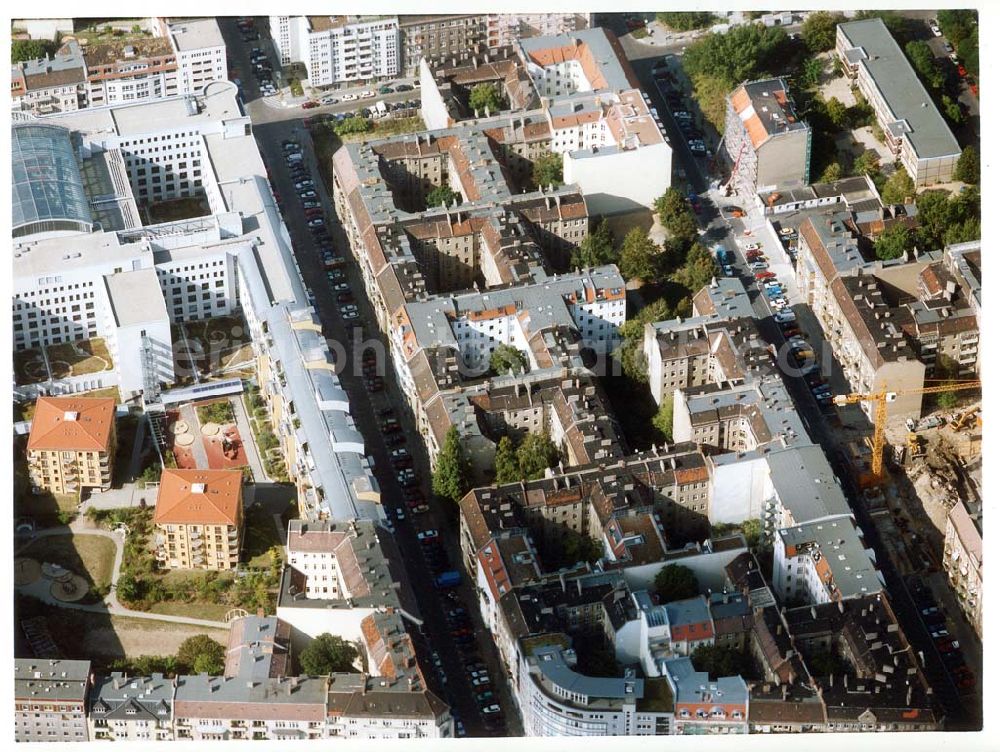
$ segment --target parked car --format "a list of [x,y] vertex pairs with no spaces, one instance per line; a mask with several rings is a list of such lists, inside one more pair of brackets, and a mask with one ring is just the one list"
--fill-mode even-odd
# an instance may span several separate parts
[[759,271],[754,274],[755,279],[759,280],[772,279],[776,276],[773,272],[767,271]]
[[303,103],[302,106],[303,109],[310,109],[315,108],[320,106],[320,103],[314,100],[310,100]]
[[415,88],[411,85],[407,84],[400,84],[395,87],[395,92],[404,92],[411,91]]
[[438,531],[435,529],[431,529],[427,530],[421,531],[417,533],[417,539],[421,541],[426,540],[432,540],[438,538]]

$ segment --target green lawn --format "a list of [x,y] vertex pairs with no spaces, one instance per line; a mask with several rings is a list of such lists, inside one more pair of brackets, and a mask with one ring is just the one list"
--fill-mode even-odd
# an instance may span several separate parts
[[204,197],[187,197],[148,205],[147,210],[152,224],[163,223],[203,216],[210,214],[208,203]]
[[85,577],[91,586],[103,587],[110,584],[114,561],[115,547],[113,542],[103,537],[90,535],[68,535],[43,538],[38,539],[19,551],[18,555],[30,557],[40,562],[47,562],[57,564]]
[[252,567],[266,568],[270,566],[271,560],[269,551],[274,546],[282,546],[281,540],[272,515],[261,507],[251,507],[246,511],[244,532],[243,549],[241,558]]

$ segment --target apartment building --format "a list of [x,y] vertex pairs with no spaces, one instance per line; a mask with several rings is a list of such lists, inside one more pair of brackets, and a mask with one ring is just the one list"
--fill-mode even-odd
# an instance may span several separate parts
[[890,151],[901,163],[918,187],[950,181],[961,150],[955,137],[900,48],[880,18],[838,24],[836,39],[836,54],[850,77],[873,109]]
[[745,196],[753,196],[762,191],[770,191],[808,185],[812,129],[799,118],[785,80],[780,77],[743,83],[726,98],[726,120],[724,140],[732,171],[730,186]]
[[163,98],[182,93],[194,93],[178,88],[178,66],[176,53],[168,37],[130,39],[127,43],[111,42],[88,45],[83,53],[87,76],[87,106],[94,107]]
[[446,61],[463,61],[485,52],[487,41],[487,17],[481,14],[441,14],[437,15],[400,15],[398,19],[401,45],[401,71],[403,75],[413,76],[419,73],[421,59],[426,59],[431,66]]
[[41,397],[37,400],[27,445],[27,460],[30,479],[33,487],[58,495],[79,494],[84,487],[97,491],[107,490],[111,487],[117,441],[116,424],[116,401],[111,398]]
[[84,57],[77,42],[71,41],[52,56],[38,60],[17,62],[11,67],[11,107],[14,112],[25,112],[37,115],[65,112],[72,112],[87,106],[87,77]]
[[403,678],[372,677],[358,674],[332,674],[329,679],[327,701],[326,738],[365,739],[373,740],[397,739],[455,738],[454,720],[447,705],[430,690],[416,690]]
[[16,742],[84,742],[89,740],[86,708],[91,680],[91,661],[47,659],[14,658],[14,738]]
[[226,648],[224,675],[250,681],[263,681],[270,678],[278,678],[292,674],[291,625],[274,616],[264,616],[262,610],[256,615],[250,615],[234,619],[229,623],[229,636]]
[[174,740],[173,726],[174,680],[155,673],[148,677],[130,677],[120,672],[114,672],[107,676],[95,677],[90,693],[87,714],[87,720],[90,739],[96,741],[154,742]]
[[161,28],[169,40],[175,56],[177,68],[177,85],[179,94],[200,94],[208,84],[214,81],[227,81],[228,71],[225,42],[215,18],[190,18],[173,22],[167,19],[160,19]]
[[851,514],[820,519],[775,531],[774,542],[772,591],[780,603],[805,601],[814,604],[827,603],[879,593],[884,589],[884,580],[876,565],[874,552],[865,546]]
[[721,677],[712,680],[707,672],[696,671],[689,657],[672,659],[666,662],[666,674],[674,700],[674,711],[675,734],[749,734],[749,708],[750,696],[746,682],[741,676]]
[[284,677],[259,681],[202,675],[177,676],[174,700],[174,731],[176,740],[214,741],[219,740],[257,740],[322,739],[326,733],[327,677]]
[[979,516],[973,517],[967,505],[960,501],[952,507],[947,517],[944,541],[943,568],[954,591],[965,616],[981,638],[982,634],[982,602],[983,598],[982,579],[983,551],[981,527],[981,520]]
[[498,13],[488,15],[486,19],[487,43],[490,48],[495,48],[515,45],[519,39],[540,36],[551,36],[567,34],[589,28],[591,24],[590,14],[553,13],[515,14]]
[[156,528],[156,557],[163,568],[227,570],[237,568],[241,548],[244,517],[242,487],[242,474],[241,470],[182,470],[165,468],[161,475],[153,521]]
[[269,20],[273,39],[283,66],[297,61],[305,66],[309,85],[319,87],[354,81],[360,82],[397,77],[400,73],[400,30],[397,18],[390,16],[352,16],[271,16]]
[[559,644],[558,635],[523,640],[524,657],[519,665],[515,685],[526,736],[604,736],[665,735],[671,733],[673,715],[664,691],[650,691],[646,686],[666,681],[637,678],[633,670],[626,669],[624,678],[608,678],[587,676],[575,670],[576,654],[566,643]]

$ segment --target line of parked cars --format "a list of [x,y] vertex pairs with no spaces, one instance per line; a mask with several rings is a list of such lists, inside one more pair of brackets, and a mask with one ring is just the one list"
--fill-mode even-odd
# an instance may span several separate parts
[[707,149],[703,135],[694,122],[694,117],[687,107],[685,98],[679,91],[674,88],[675,80],[669,70],[665,58],[655,64],[653,75],[655,83],[668,105],[676,125],[685,139],[690,150],[695,156],[707,156]]
[[269,58],[262,48],[258,47],[252,47],[249,57],[252,69],[252,72],[260,90],[262,96],[272,96],[278,92],[274,81],[274,74],[271,63]]
[[950,634],[947,628],[945,610],[936,603],[930,590],[918,579],[912,579],[909,584],[911,596],[940,656],[956,687],[961,692],[969,692],[975,687],[976,679],[972,671],[965,662],[959,642]]

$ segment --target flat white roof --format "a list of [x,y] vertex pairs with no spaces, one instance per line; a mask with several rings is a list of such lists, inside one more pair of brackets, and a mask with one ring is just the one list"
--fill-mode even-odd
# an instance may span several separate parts
[[168,321],[168,315],[156,272],[154,268],[148,268],[107,275],[104,279],[117,324],[121,327],[157,321]]
[[215,17],[202,19],[188,20],[170,23],[168,27],[176,49],[182,52],[217,47],[224,47],[225,43]]

